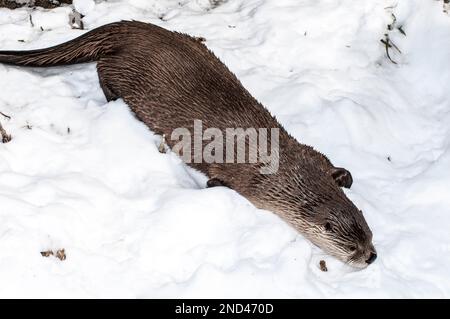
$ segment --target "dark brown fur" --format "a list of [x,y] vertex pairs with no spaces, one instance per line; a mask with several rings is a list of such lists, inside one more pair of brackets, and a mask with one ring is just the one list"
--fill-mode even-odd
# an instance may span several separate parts
[[[156,133],[170,136],[175,128],[183,127],[192,130],[195,118],[203,121],[203,128],[275,128],[280,128],[280,145],[279,168],[277,174],[261,175],[257,164],[189,164],[212,178],[209,186],[226,185],[243,195],[258,207],[274,211],[309,239],[333,255],[358,267],[364,267],[375,252],[372,243],[372,234],[362,214],[345,195],[339,186],[350,187],[352,182],[351,174],[346,170],[334,167],[326,157],[308,146],[301,144],[286,132],[278,122],[242,85],[235,75],[200,42],[187,35],[169,31],[154,25],[137,22],[119,22],[100,27],[76,39],[52,48],[30,51],[0,51],[0,62],[17,65],[41,67],[96,61],[100,84],[108,100],[123,98],[138,118]],[[169,146],[173,146],[174,141],[167,139]]]
[[27,2],[23,2],[19,3],[13,0],[0,0],[0,7],[5,7],[10,9],[14,9],[26,6],[31,7],[42,7],[48,9],[50,9],[58,7],[62,5],[63,4],[72,4],[72,0],[60,0],[56,1],[46,0],[31,0]]

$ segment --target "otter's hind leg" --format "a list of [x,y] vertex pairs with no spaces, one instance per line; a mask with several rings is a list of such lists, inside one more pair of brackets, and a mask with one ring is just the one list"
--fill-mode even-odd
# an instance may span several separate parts
[[111,101],[117,100],[119,97],[118,95],[113,92],[113,91],[108,85],[107,81],[106,81],[99,75],[99,79],[100,85],[108,102]]
[[110,85],[108,85],[108,81],[107,81],[105,76],[102,71],[101,62],[99,62],[97,66],[98,77],[99,79],[100,85],[108,102],[111,101],[118,100],[116,99],[120,98],[112,89]]

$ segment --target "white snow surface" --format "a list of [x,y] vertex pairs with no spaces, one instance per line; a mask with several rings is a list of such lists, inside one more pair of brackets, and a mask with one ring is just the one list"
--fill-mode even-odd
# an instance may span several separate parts
[[[373,232],[379,259],[363,271],[354,269],[323,253],[271,212],[256,209],[242,196],[226,188],[205,189],[206,177],[191,170],[172,153],[160,154],[157,148],[161,139],[135,118],[123,101],[107,103],[99,86],[95,63],[47,69],[31,69],[0,65],[0,111],[12,117],[0,119],[13,141],[0,145],[0,297],[153,298],[176,297],[327,298],[450,297],[450,16],[443,12],[442,0],[228,0],[214,6],[207,0],[77,0],[74,4],[84,15],[85,29],[124,19],[140,20],[207,39],[206,44],[239,78],[247,89],[263,103],[300,142],[309,144],[327,155],[335,165],[351,170],[355,183],[346,193],[363,212]],[[73,7],[66,6],[52,10],[22,8],[16,10],[0,9],[0,50],[31,49],[54,45],[81,35],[84,31],[71,29],[68,20]],[[390,50],[394,64],[387,59],[381,40],[386,32],[402,53]],[[67,260],[41,256],[40,251],[65,248]],[[396,28],[386,31],[394,13],[406,36]],[[329,272],[321,272],[317,264],[324,258]]]

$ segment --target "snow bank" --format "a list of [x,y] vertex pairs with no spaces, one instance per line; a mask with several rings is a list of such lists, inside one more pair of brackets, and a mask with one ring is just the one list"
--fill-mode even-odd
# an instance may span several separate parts
[[[355,185],[346,193],[363,211],[374,234],[374,242],[379,254],[377,261],[365,270],[357,271],[322,253],[272,213],[256,209],[245,199],[228,189],[204,189],[205,178],[189,169],[173,154],[160,154],[157,149],[160,139],[134,118],[123,101],[106,103],[99,86],[94,64],[48,69],[26,69],[0,65],[0,111],[11,116],[10,120],[0,116],[0,121],[13,138],[9,144],[0,144],[0,297],[329,297],[450,297],[450,45],[450,16],[442,11],[442,1],[421,0],[361,1],[301,0],[229,0],[213,5],[207,0],[120,0],[107,2],[80,0],[73,3],[84,16],[84,26],[89,29],[120,19],[136,19],[206,38],[206,43],[238,76],[249,90],[272,111],[294,136],[327,154],[334,163],[351,170]],[[71,29],[68,23],[71,6],[52,10],[0,9],[0,49],[29,49],[53,45],[80,35],[83,31]],[[396,65],[387,60],[382,42],[385,32],[402,53],[389,50]],[[40,251],[65,248],[68,259],[42,258]],[[328,272],[321,272],[318,266],[320,259],[327,260]],[[393,22],[392,12],[397,20],[391,31],[385,27]]]

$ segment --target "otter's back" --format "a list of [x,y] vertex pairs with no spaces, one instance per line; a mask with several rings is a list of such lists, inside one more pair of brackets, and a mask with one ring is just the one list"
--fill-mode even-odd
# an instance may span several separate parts
[[184,34],[169,31],[153,25],[139,22],[127,22],[116,35],[121,46],[112,54],[99,58],[98,65],[100,79],[119,97],[123,98],[139,118],[159,133],[170,134],[173,129],[180,127],[192,128],[194,118],[202,121],[204,126],[218,128],[279,127],[279,125],[266,109],[254,99],[235,76],[206,46],[196,39]]

